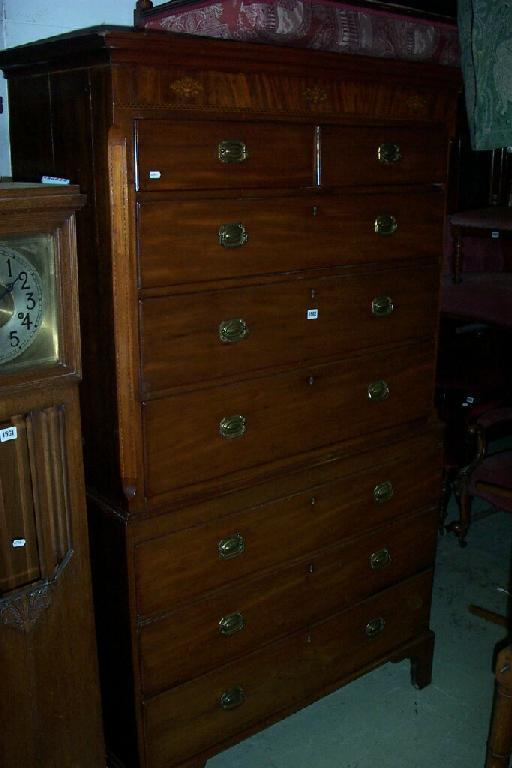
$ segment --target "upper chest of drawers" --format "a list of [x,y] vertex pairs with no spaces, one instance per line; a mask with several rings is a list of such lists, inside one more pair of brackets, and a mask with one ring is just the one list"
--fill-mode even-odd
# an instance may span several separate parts
[[295,188],[299,187],[430,183],[443,181],[446,173],[446,137],[443,128],[377,124],[345,126],[273,122],[207,121],[138,120],[136,122],[136,181],[139,191],[216,189]]

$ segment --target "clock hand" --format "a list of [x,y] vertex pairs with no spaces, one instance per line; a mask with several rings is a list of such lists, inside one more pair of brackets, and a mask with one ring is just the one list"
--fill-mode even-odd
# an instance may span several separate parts
[[16,283],[20,278],[19,274],[18,277],[13,281],[5,286],[5,288],[4,292],[0,294],[0,302],[7,294],[11,293]]

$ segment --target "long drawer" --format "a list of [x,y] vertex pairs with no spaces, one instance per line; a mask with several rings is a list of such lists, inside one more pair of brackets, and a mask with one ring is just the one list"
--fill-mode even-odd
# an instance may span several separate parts
[[288,634],[365,598],[403,579],[432,566],[437,535],[437,508],[387,526],[376,532],[312,554],[306,559],[260,577],[239,582],[196,602],[192,602],[164,617],[141,627],[139,640],[143,687],[147,697],[230,661],[277,637]]
[[252,123],[248,122],[196,121],[173,122],[166,120],[139,120],[136,129],[136,142],[138,189],[143,190],[177,190],[218,188],[289,187],[310,187],[314,184],[315,142],[314,125],[287,124],[284,132],[280,124],[270,122]]
[[145,740],[148,768],[168,768],[187,758],[220,744],[231,736],[288,707],[298,706],[306,699],[320,694],[325,687],[340,682],[382,658],[399,646],[428,629],[432,575],[429,571],[382,592],[366,601],[296,634],[271,644],[239,661],[229,664],[190,682],[162,693],[144,704]]
[[340,358],[353,351],[419,337],[433,337],[437,318],[438,266],[423,265],[405,268],[325,278],[307,278],[258,286],[147,299],[142,302],[141,324],[143,341],[143,390],[147,392],[219,378],[242,375],[252,371],[318,359]]
[[370,262],[379,263],[425,257],[439,260],[444,212],[444,192],[439,188],[412,188],[365,191],[352,190],[350,194],[258,199],[159,200],[138,203],[138,245],[142,288],[307,269]]
[[434,368],[433,344],[429,341],[396,348],[361,357],[219,387],[213,387],[148,402],[143,405],[146,457],[146,495],[150,497],[168,490],[223,476],[334,444],[368,432],[427,418],[431,411]]
[[230,584],[241,578],[257,574],[340,541],[346,537],[356,536],[382,526],[409,512],[434,506],[438,502],[441,466],[441,448],[428,432],[421,437],[377,450],[369,451],[363,456],[357,472],[347,472],[344,461],[340,463],[339,477],[329,482],[305,488],[295,494],[275,498],[256,506],[242,508],[222,518],[162,536],[146,525],[146,539],[135,547],[134,564],[137,613],[141,616],[150,616],[187,603],[205,593]]

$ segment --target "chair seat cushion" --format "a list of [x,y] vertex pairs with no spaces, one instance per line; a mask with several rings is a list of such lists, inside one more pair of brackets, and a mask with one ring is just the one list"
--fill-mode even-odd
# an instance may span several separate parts
[[512,511],[512,450],[506,450],[488,456],[481,464],[476,467],[471,476],[469,491],[472,495],[482,496],[495,506]]
[[507,328],[512,328],[512,273],[464,273],[462,282],[454,284],[449,276],[444,276],[441,293],[441,312],[450,315],[469,319]]

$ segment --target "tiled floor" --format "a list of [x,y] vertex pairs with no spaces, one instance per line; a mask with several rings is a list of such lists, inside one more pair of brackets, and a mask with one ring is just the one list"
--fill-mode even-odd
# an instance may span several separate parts
[[419,692],[409,684],[409,663],[388,664],[210,760],[207,768],[483,768],[493,689],[492,656],[495,645],[504,637],[504,630],[469,613],[466,606],[473,603],[504,613],[507,598],[502,589],[507,588],[512,542],[512,515],[499,512],[474,520],[465,550],[459,546],[453,535],[441,536],[439,543],[431,624],[437,635],[432,685]]

